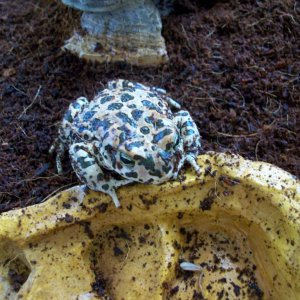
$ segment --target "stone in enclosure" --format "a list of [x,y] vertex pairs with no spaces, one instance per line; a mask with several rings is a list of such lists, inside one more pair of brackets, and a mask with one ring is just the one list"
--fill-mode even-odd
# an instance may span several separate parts
[[[114,62],[121,61],[136,65],[158,65],[167,62],[168,60],[164,39],[161,34],[162,26],[160,14],[159,10],[151,0],[142,0],[120,1],[116,0],[108,1],[97,1],[63,0],[64,3],[72,7],[83,11],[81,18],[81,27],[84,32],[75,31],[72,37],[66,41],[64,48],[77,55],[82,58],[94,61],[105,62]],[[170,5],[160,6],[163,15],[168,13]]]
[[[140,0],[103,0],[66,0],[61,0],[64,4],[79,10],[89,12],[109,12],[120,9],[127,6],[129,7],[130,5],[135,4],[139,2],[144,2]],[[164,16],[168,15],[173,9],[173,4],[174,0],[153,0],[153,2],[159,10],[161,15]]]

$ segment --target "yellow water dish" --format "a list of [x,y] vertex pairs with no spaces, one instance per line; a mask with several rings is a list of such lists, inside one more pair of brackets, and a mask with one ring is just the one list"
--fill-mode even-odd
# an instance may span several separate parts
[[199,157],[198,161],[203,170],[199,177],[192,171],[187,171],[179,180],[157,186],[137,184],[117,189],[122,208],[116,208],[108,195],[87,190],[84,186],[77,186],[56,195],[41,204],[4,213],[0,217],[0,299],[56,299],[215,299],[300,299],[300,183],[292,175],[270,164],[250,161],[231,154],[208,153]]

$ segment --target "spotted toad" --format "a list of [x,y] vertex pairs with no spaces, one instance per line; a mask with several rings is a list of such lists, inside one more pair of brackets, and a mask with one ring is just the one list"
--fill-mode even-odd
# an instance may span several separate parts
[[[61,159],[66,149],[69,151],[72,165],[79,179],[85,183],[90,189],[104,192],[111,196],[116,206],[120,205],[115,189],[121,186],[134,182],[139,182],[151,184],[159,184],[176,178],[185,161],[189,162],[198,173],[200,168],[195,160],[200,150],[200,135],[196,126],[189,113],[183,110],[173,113],[169,107],[180,109],[180,105],[166,95],[163,89],[148,87],[141,84],[120,79],[108,83],[108,87],[102,91],[90,103],[86,98],[82,97],[71,103],[63,118],[59,131],[59,135],[49,152],[57,151],[56,161],[58,172],[62,173]],[[118,180],[111,174],[115,172],[122,177]],[[114,172],[104,172],[109,170]]]

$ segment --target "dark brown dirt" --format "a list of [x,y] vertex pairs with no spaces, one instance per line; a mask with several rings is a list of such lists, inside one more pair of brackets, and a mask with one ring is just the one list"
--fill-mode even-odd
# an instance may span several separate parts
[[191,112],[199,127],[203,140],[203,150],[232,151],[249,159],[266,161],[275,164],[297,176],[300,174],[299,150],[299,117],[300,73],[300,4],[291,0],[254,1],[250,0],[206,1],[177,1],[175,12],[164,19],[164,34],[171,63],[159,68],[139,68],[123,64],[103,65],[87,63],[68,53],[62,52],[60,48],[71,33],[71,26],[78,18],[78,13],[52,0],[27,1],[12,0],[0,2],[1,95],[0,114],[0,211],[39,203],[48,195],[58,189],[78,183],[66,157],[64,164],[65,172],[61,177],[56,174],[54,159],[47,152],[57,133],[57,125],[70,102],[80,95],[91,98],[111,79],[124,78],[163,87],[187,109]]

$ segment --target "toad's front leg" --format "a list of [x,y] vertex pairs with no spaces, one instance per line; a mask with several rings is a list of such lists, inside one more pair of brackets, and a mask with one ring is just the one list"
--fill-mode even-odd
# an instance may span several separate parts
[[80,97],[74,102],[70,104],[68,109],[64,115],[63,119],[60,125],[59,132],[58,136],[50,147],[49,152],[51,154],[56,151],[56,164],[59,175],[63,172],[61,160],[65,152],[66,148],[68,144],[68,140],[72,137],[72,129],[71,129],[73,121],[77,115],[81,113],[88,104],[88,100],[84,97]]
[[184,161],[188,161],[199,175],[200,167],[197,163],[197,156],[199,155],[201,147],[201,140],[200,142],[201,137],[197,127],[190,114],[186,111],[182,111],[176,112],[174,120],[176,122],[177,126],[180,131],[181,138],[183,139],[184,155],[185,158]]
[[127,179],[119,180],[113,179],[110,175],[104,174],[100,166],[100,162],[93,150],[93,145],[88,145],[84,143],[76,143],[71,146],[69,151],[72,165],[79,179],[85,183],[90,189],[103,192],[110,195],[117,208],[121,206],[116,193],[115,188],[131,183],[133,181]]

